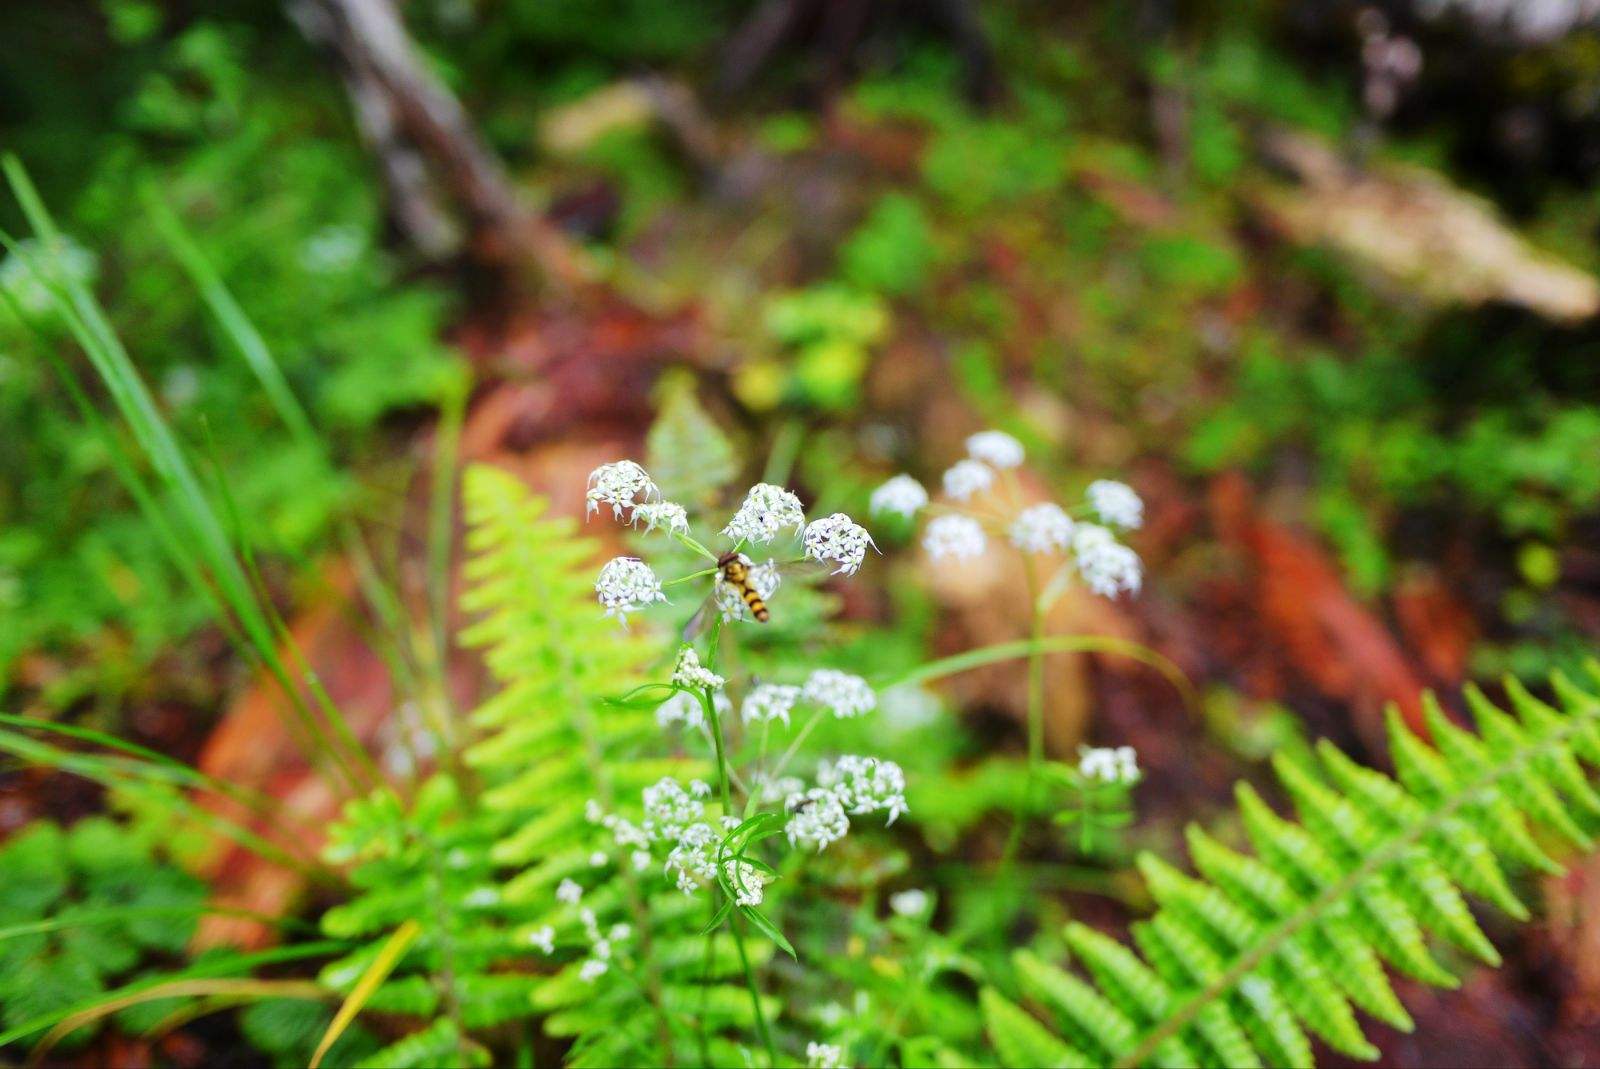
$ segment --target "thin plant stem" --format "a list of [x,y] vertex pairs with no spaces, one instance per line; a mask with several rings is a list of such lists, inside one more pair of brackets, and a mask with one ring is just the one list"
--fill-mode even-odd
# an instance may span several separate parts
[[1026,709],[1026,723],[1028,754],[1027,775],[1023,791],[1018,800],[1002,858],[1000,873],[1002,880],[1009,876],[1017,854],[1024,828],[1032,811],[1037,786],[1044,761],[1044,650],[1042,644],[1044,636],[1044,606],[1038,587],[1037,567],[1031,554],[1023,554],[1023,560],[1030,611],[1030,623]]
[[769,780],[775,780],[781,775],[806,739],[812,732],[827,711],[818,709],[813,714],[783,753],[770,775]]
[[[777,1052],[767,1027],[758,989],[745,947],[742,928],[735,910],[730,912],[729,928],[734,940],[743,971],[746,986],[750,994],[758,1035],[774,1066],[778,1062]],[[718,771],[718,778],[724,813],[730,815],[733,811],[731,799],[730,776],[728,767],[721,723],[711,688],[702,688],[699,694],[707,717],[711,725]]]

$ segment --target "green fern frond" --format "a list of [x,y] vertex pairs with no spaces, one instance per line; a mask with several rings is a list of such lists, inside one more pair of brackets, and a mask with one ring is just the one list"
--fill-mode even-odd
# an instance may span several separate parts
[[1372,1060],[1379,1053],[1364,1034],[1356,1010],[1404,1031],[1413,1025],[1387,978],[1386,968],[1443,988],[1460,983],[1429,951],[1430,937],[1488,965],[1501,961],[1467,904],[1469,894],[1521,921],[1529,916],[1508,880],[1508,870],[1560,871],[1549,850],[1590,848],[1584,823],[1600,816],[1600,801],[1583,766],[1600,764],[1600,697],[1559,676],[1553,683],[1561,708],[1539,700],[1514,681],[1507,684],[1510,712],[1497,707],[1473,687],[1466,692],[1477,733],[1452,723],[1429,695],[1423,706],[1431,743],[1418,736],[1392,708],[1387,721],[1396,778],[1362,766],[1325,741],[1303,763],[1280,757],[1272,765],[1298,819],[1280,817],[1248,784],[1237,787],[1241,822],[1254,854],[1231,849],[1197,826],[1186,831],[1195,877],[1145,853],[1137,863],[1159,908],[1132,928],[1138,951],[1080,924],[1068,924],[1064,939],[1084,970],[1081,976],[1020,950],[1013,959],[1020,991],[1039,1018],[992,990],[982,992],[982,1008],[991,1039],[1006,1064],[1297,1066],[1313,1064],[1313,1038],[1348,1056]]

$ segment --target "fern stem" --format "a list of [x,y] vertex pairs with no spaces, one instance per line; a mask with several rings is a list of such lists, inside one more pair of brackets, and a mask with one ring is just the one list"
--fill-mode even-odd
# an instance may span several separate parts
[[1549,753],[1564,748],[1568,740],[1600,718],[1600,703],[1575,711],[1569,721],[1558,731],[1496,766],[1424,819],[1367,854],[1363,861],[1338,881],[1331,884],[1292,915],[1281,921],[1265,938],[1245,952],[1141,1038],[1140,1042],[1114,1064],[1117,1069],[1132,1069],[1147,1062],[1165,1042],[1191,1024],[1206,1006],[1227,994],[1249,974],[1277,953],[1289,940],[1387,866],[1398,861],[1419,842],[1440,829],[1459,810],[1478,801],[1499,782]]

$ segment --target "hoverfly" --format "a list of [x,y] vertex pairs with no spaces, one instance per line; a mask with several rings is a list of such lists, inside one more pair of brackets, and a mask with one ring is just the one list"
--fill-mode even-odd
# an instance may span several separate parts
[[727,620],[749,618],[759,623],[768,623],[772,615],[767,602],[784,577],[797,572],[815,572],[821,568],[811,561],[773,562],[757,565],[741,552],[730,550],[718,558],[712,591],[686,625],[683,634],[685,640],[691,640],[703,631],[715,613],[719,613]]

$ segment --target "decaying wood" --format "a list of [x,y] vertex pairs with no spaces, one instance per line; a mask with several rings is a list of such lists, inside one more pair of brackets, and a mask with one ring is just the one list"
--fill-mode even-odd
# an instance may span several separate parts
[[1263,189],[1256,200],[1266,216],[1291,240],[1330,245],[1412,294],[1437,304],[1501,302],[1517,305],[1557,322],[1582,321],[1600,312],[1600,283],[1592,275],[1533,247],[1500,218],[1489,204],[1452,185],[1443,175],[1420,167],[1391,164],[1357,167],[1312,134],[1271,129],[1258,139],[1266,158],[1299,181],[1295,187]]
[[532,264],[546,280],[569,288],[586,282],[588,274],[578,253],[552,226],[522,206],[500,162],[482,140],[456,97],[420,62],[392,0],[291,0],[287,10],[304,34],[333,53],[353,99],[359,124],[378,160],[402,227],[423,252],[435,256],[455,242],[448,206],[461,216],[470,249],[477,258],[497,265]]

